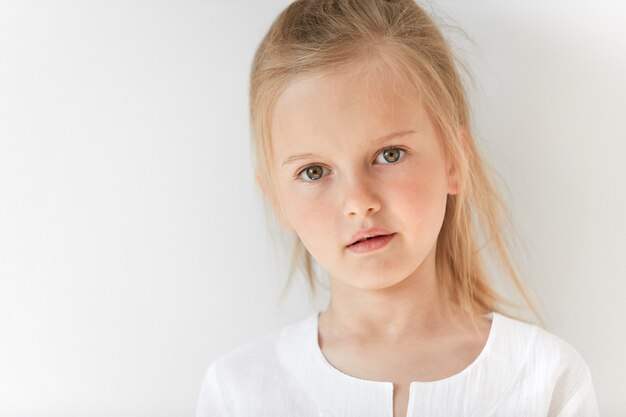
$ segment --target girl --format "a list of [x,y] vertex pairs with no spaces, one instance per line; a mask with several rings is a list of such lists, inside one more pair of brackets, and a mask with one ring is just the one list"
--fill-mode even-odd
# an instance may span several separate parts
[[331,297],[327,309],[233,350],[214,361],[206,372],[197,405],[197,417],[245,416],[304,417],[582,416],[598,416],[590,371],[582,358],[570,345],[540,327],[504,314],[501,307],[514,305],[491,288],[480,251],[479,232],[484,235],[530,309],[538,313],[523,288],[505,246],[499,223],[503,207],[474,143],[465,93],[449,47],[432,19],[411,0],[296,0],[278,16],[256,52],[251,72],[250,107],[258,184],[283,227],[294,235],[293,257],[304,271],[314,293],[313,259],[328,273]]

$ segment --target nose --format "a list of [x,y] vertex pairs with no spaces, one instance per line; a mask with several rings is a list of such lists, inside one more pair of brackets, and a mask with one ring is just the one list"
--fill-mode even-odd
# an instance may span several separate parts
[[344,197],[344,213],[347,217],[352,218],[360,216],[366,216],[371,215],[380,210],[381,204],[380,199],[377,194],[376,188],[373,182],[364,175],[359,177],[354,176],[352,180],[346,181],[342,190]]

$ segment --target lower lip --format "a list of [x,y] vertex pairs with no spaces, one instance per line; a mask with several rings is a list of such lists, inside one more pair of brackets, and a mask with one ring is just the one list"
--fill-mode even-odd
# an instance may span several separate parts
[[385,246],[394,238],[395,234],[385,235],[379,236],[374,238],[365,240],[361,242],[348,246],[348,248],[354,252],[359,253],[363,253],[373,251],[381,248]]

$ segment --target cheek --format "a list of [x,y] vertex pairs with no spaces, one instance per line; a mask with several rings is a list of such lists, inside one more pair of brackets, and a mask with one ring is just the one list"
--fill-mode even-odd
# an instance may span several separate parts
[[324,237],[328,238],[328,230],[333,229],[335,225],[331,221],[337,216],[333,211],[334,204],[328,200],[328,196],[318,190],[307,188],[316,188],[313,186],[299,185],[301,186],[290,187],[285,191],[288,196],[284,201],[284,210],[294,230],[304,242],[314,242],[320,237]]
[[415,219],[411,223],[422,229],[427,228],[438,227],[443,218],[447,199],[447,191],[445,179],[435,167],[432,169],[423,169],[415,170],[409,175],[405,175],[393,182],[389,183],[386,193],[391,210],[397,210],[397,215],[402,219]]

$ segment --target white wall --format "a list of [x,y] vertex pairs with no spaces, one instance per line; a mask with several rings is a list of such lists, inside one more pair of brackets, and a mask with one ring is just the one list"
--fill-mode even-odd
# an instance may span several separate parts
[[[0,416],[192,416],[204,369],[217,356],[239,344],[305,316],[315,305],[300,285],[279,306],[278,297],[286,267],[270,247],[258,191],[253,182],[248,133],[247,86],[251,56],[272,20],[289,1],[16,1],[0,1]],[[593,375],[602,416],[625,416],[622,375],[626,372],[625,280],[626,180],[624,117],[626,106],[626,8],[621,2],[509,1],[432,1],[433,7],[466,30],[474,45],[457,37],[460,52],[474,69],[479,86],[474,95],[475,121],[484,153],[500,174],[525,241],[524,270],[542,298],[543,309],[553,332],[571,343],[587,360]]]

